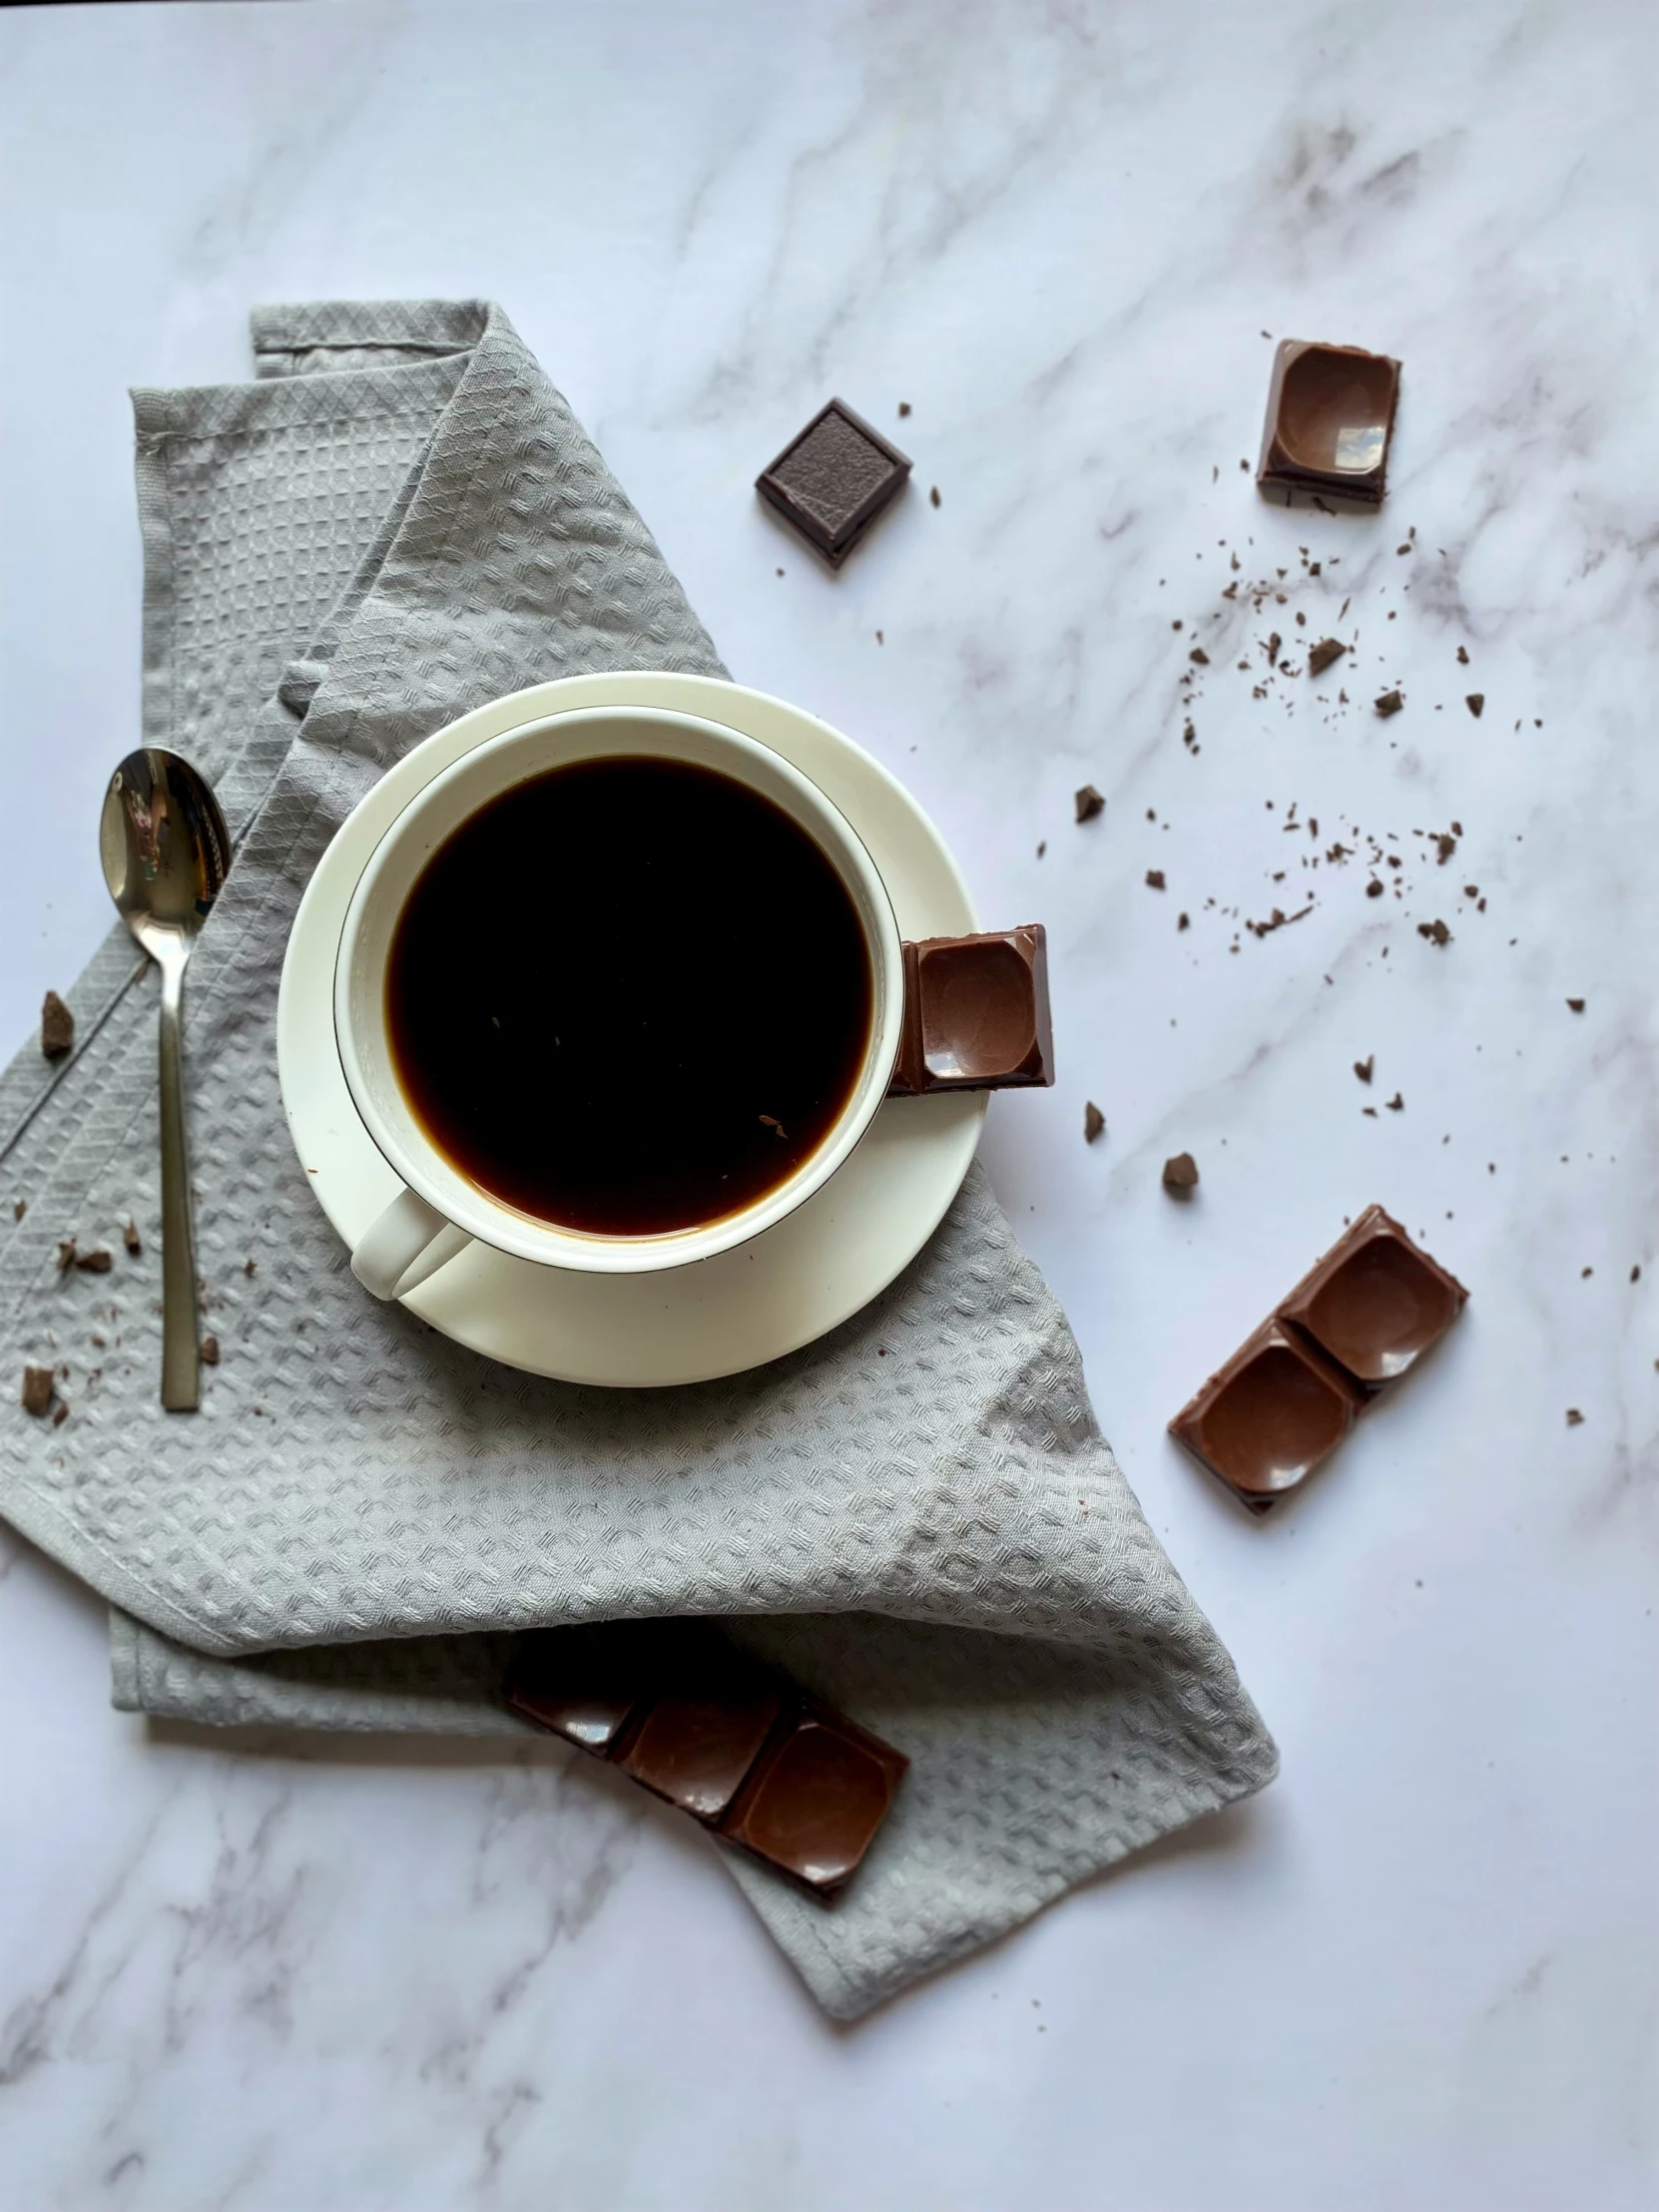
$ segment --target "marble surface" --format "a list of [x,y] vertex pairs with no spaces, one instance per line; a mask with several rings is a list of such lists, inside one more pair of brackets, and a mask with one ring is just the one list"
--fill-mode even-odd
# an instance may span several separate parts
[[[903,774],[954,842],[985,915],[1049,923],[1062,1079],[1052,1094],[995,1101],[983,1149],[996,1186],[1075,1322],[1103,1421],[1160,1534],[1232,1648],[1285,1753],[1267,1797],[1153,1853],[851,2032],[827,2026],[693,1838],[554,1752],[197,1736],[113,1715],[100,1610],[37,1553],[0,1535],[0,2206],[444,2211],[454,2207],[1162,2212],[1625,2212],[1659,2185],[1654,1616],[1659,1526],[1659,1142],[1650,964],[1659,912],[1649,659],[1659,641],[1659,212],[1650,99],[1659,27],[1639,4],[1204,8],[884,0],[872,5],[269,5],[0,12],[0,610],[10,811],[0,1036],[20,1039],[105,926],[92,830],[106,769],[136,736],[140,574],[125,385],[245,374],[247,306],[258,298],[483,292],[502,300],[651,522],[737,675],[825,714]],[[1257,1524],[1178,1455],[1163,1422],[1354,1212],[1381,1198],[1472,1287],[1457,1333],[1283,1516]],[[1391,494],[1372,519],[1273,510],[1252,482],[1270,332],[1361,342],[1405,362]],[[754,471],[834,390],[915,455],[912,493],[832,578],[757,507]],[[1324,684],[1268,671],[1271,631],[1291,665],[1327,630],[1355,647]],[[1163,1156],[1189,1148],[1204,1180],[1186,1208],[1158,1188]],[[1110,804],[1078,829],[1070,794],[1087,779]]]

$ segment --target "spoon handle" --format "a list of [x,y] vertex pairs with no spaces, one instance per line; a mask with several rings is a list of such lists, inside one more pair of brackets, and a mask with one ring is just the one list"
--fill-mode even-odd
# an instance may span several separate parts
[[164,1324],[161,1397],[165,1409],[196,1409],[199,1402],[200,1332],[183,1081],[181,1025],[183,962],[169,962],[163,967],[160,1027],[160,1126],[161,1130]]

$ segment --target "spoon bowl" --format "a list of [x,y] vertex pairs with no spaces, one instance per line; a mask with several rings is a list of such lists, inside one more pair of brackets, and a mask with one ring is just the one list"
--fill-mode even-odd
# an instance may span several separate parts
[[161,972],[160,1061],[164,1323],[162,1402],[168,1409],[195,1409],[200,1397],[200,1332],[182,1067],[181,1011],[184,971],[198,934],[228,874],[232,847],[224,819],[210,786],[186,760],[160,748],[145,748],[126,756],[110,780],[100,823],[100,854],[110,894],[133,937],[156,962]]

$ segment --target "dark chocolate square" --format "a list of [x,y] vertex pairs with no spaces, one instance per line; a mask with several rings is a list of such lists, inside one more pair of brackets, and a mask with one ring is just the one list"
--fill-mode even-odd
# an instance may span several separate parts
[[1276,350],[1258,477],[1259,484],[1323,491],[1368,505],[1379,505],[1384,496],[1387,455],[1398,396],[1399,361],[1352,347],[1286,339]]
[[1299,1329],[1369,1389],[1378,1387],[1402,1376],[1451,1327],[1467,1297],[1461,1284],[1414,1244],[1402,1227],[1377,1205],[1368,1209],[1278,1309],[1280,1319]]
[[1254,1512],[1264,1513],[1301,1482],[1350,1433],[1366,1393],[1344,1371],[1277,1318],[1262,1326],[1204,1385],[1170,1425],[1170,1431]]
[[839,1714],[811,1704],[799,1713],[758,1765],[721,1832],[821,1894],[833,1895],[855,1872],[886,1815],[908,1764],[906,1757]]
[[834,397],[757,479],[756,489],[834,567],[838,567],[878,515],[903,488],[911,468],[910,460],[842,401]]
[[1055,1080],[1044,927],[1032,923],[1011,930],[958,938],[939,938],[904,944],[905,1004],[903,1035],[890,1089],[901,1095],[939,1091],[1044,1086]]

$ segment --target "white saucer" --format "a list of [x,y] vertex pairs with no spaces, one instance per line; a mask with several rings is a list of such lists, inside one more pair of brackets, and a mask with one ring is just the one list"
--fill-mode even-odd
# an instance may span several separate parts
[[[552,1270],[475,1243],[403,1300],[433,1328],[486,1357],[556,1380],[617,1386],[651,1386],[706,1381],[774,1361],[833,1329],[882,1291],[919,1251],[950,1206],[973,1156],[987,1103],[982,1093],[886,1101],[851,1158],[820,1193],[780,1224],[733,1252],[658,1275],[605,1277]],[[356,1115],[339,1064],[332,1018],[333,969],[346,906],[370,853],[410,795],[476,744],[536,718],[599,705],[652,706],[699,715],[767,744],[809,776],[844,814],[877,863],[904,938],[970,933],[978,927],[966,888],[937,830],[901,786],[869,756],[826,724],[781,701],[728,683],[688,676],[628,672],[555,681],[488,704],[437,733],[389,772],[345,822],[318,864],[295,917],[281,976],[276,1043],[281,1091],[294,1146],[325,1215],[349,1247],[397,1192],[397,1181]]]

